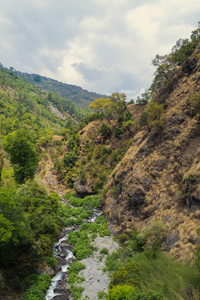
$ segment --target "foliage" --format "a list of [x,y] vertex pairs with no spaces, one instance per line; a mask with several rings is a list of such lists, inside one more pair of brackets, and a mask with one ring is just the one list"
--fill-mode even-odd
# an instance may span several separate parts
[[142,127],[146,125],[148,128],[153,127],[154,127],[158,129],[163,126],[162,125],[161,117],[164,112],[164,108],[163,104],[160,104],[157,102],[150,101],[147,105],[146,110],[142,113],[140,117],[139,122],[140,127]]
[[110,98],[106,98],[106,99],[102,97],[96,100],[90,104],[90,109],[106,118],[107,118],[108,122],[110,117],[114,118],[118,118],[122,115],[123,115],[125,110],[127,109],[126,106],[126,95],[123,93],[111,93],[113,94],[108,97]]
[[197,94],[190,98],[190,101],[189,101],[192,107],[194,108],[195,114],[200,113],[200,94]]
[[104,300],[102,299],[107,299],[107,294],[105,292],[101,291],[99,293],[98,291],[97,297],[98,295],[98,300],[102,300],[100,299]]
[[100,127],[99,126],[98,133],[99,135],[108,136],[112,133],[112,127],[108,124],[104,122],[103,121]]
[[51,264],[54,264],[52,246],[56,239],[63,222],[59,216],[59,207],[61,207],[57,193],[48,195],[44,187],[33,181],[27,181],[26,184],[21,185],[17,190],[0,187],[0,220],[1,224],[0,229],[1,236],[0,249],[0,264],[7,282],[16,289],[22,288],[22,285],[26,285],[29,274],[35,272],[39,264],[45,260]]
[[68,272],[70,273],[68,274],[78,274],[79,272],[80,271],[84,269],[85,269],[85,265],[81,263],[76,261],[77,262],[72,263],[69,268]]
[[106,248],[102,248],[100,252],[100,254],[108,255],[109,253],[108,249]]
[[118,270],[113,273],[112,276],[111,280],[109,284],[109,289],[112,289],[114,286],[119,285],[123,285],[125,284],[133,286],[138,286],[140,281],[140,272],[139,268],[135,262],[133,261],[127,263],[122,267],[118,268]]
[[116,126],[114,129],[114,136],[119,139],[122,137],[122,129],[120,127]]
[[108,255],[105,262],[106,267],[108,271],[117,271],[120,266],[121,268],[121,264],[119,260],[120,256],[120,251],[117,251],[113,252],[114,253]]
[[22,73],[18,71],[15,71],[16,74],[32,84],[35,85],[44,91],[49,91],[54,94],[59,94],[59,98],[60,96],[66,101],[65,103],[69,105],[72,103],[78,105],[75,107],[86,109],[89,105],[95,99],[99,97],[99,94],[93,93],[91,93],[85,90],[78,86],[64,83],[55,80],[44,76],[40,76],[41,78],[40,82],[35,81],[35,74]]
[[84,288],[82,287],[77,286],[73,284],[70,286],[70,292],[74,300],[80,300],[81,298],[82,293],[84,290]]
[[91,196],[87,196],[83,198],[79,198],[75,197],[73,192],[71,193],[65,194],[64,197],[67,200],[74,206],[78,207],[82,206],[84,208],[99,208],[101,204],[101,200],[100,195]]
[[125,285],[121,286],[122,285],[117,285],[115,286],[111,289],[109,289],[108,298],[110,300],[125,300],[130,299],[129,296],[135,289],[134,287],[129,285]]
[[4,144],[4,148],[10,155],[10,159],[11,163],[14,167],[14,176],[17,183],[23,183],[28,179],[33,179],[34,177],[35,172],[37,168],[39,159],[38,156],[36,149],[31,141],[31,139],[27,132],[23,130],[19,130],[8,135]]
[[42,275],[38,275],[32,276],[32,278],[31,287],[30,287],[22,298],[22,300],[39,300],[44,299],[45,294],[48,289],[51,279],[50,275],[40,274]]
[[149,254],[155,256],[160,249],[162,243],[166,237],[166,229],[164,223],[161,221],[155,221],[148,227],[144,228],[140,234],[138,235],[138,239],[139,237],[141,243],[144,244],[144,249],[147,251],[149,251]]
[[77,154],[73,152],[71,152],[67,155],[65,152],[64,156],[63,163],[65,167],[70,168],[74,166],[78,158]]
[[141,114],[139,121],[140,128],[141,127],[142,127],[146,125],[147,127],[148,123],[148,113],[149,112],[145,111]]
[[139,290],[140,289],[136,289],[134,290],[128,295],[127,300],[159,300],[163,299],[163,297],[162,293],[156,292],[147,291],[147,292]]

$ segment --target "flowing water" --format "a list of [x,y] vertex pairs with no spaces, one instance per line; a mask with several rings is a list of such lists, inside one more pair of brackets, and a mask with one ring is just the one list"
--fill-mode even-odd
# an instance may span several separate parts
[[[69,286],[67,286],[67,279],[68,269],[70,265],[71,262],[75,260],[75,257],[70,249],[70,245],[67,244],[68,234],[66,234],[61,238],[60,238],[58,242],[54,244],[54,255],[58,261],[58,265],[62,268],[57,273],[51,280],[51,284],[45,296],[45,299],[48,300],[59,299],[59,295],[60,296],[60,300],[62,295],[66,297],[61,299],[68,299],[69,291]],[[97,209],[93,209],[93,215],[86,221],[91,223],[96,221],[97,217],[101,215],[101,210]],[[64,228],[63,231],[64,232],[67,228]]]

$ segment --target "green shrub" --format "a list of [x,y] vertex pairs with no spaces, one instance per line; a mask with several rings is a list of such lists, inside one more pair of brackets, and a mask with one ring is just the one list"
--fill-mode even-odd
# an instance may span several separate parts
[[103,122],[99,128],[97,132],[98,132],[99,135],[108,136],[112,133],[112,127],[108,124]]
[[116,286],[111,289],[109,289],[108,298],[108,300],[128,300],[129,298],[128,299],[129,295],[136,289],[134,287],[127,285],[122,285],[124,286],[118,285]]
[[138,289],[134,289],[136,290],[131,291],[127,298],[127,300],[159,300],[163,299],[163,295],[161,293],[157,292],[150,292],[152,291],[145,292]]
[[79,287],[72,284],[70,287],[70,292],[74,300],[80,300],[81,298],[82,293],[84,290],[84,288],[83,287]]
[[108,271],[116,271],[120,266],[121,268],[121,263],[119,261],[120,255],[120,251],[117,251],[113,252],[114,253],[108,255],[105,262],[106,267]]
[[81,263],[76,261],[77,262],[72,263],[69,268],[68,273],[71,274],[78,274],[81,270],[85,269],[85,265]]
[[68,281],[68,283],[73,284],[71,283],[76,283],[77,284],[82,282],[85,281],[85,278],[79,276],[73,273],[72,272],[69,276]]
[[138,265],[133,261],[130,262],[125,264],[125,266],[121,267],[115,272],[113,274],[111,280],[109,284],[109,288],[111,289],[116,285],[123,285],[125,284],[133,286],[139,286],[140,278],[140,271]]
[[66,168],[72,168],[75,164],[78,158],[78,155],[72,151],[68,154],[65,153],[64,156],[63,163]]
[[39,300],[44,299],[45,294],[48,289],[49,285],[51,281],[51,276],[42,274],[43,275],[36,275],[32,276],[32,278],[31,287],[30,287],[22,298],[24,300]]
[[148,126],[148,112],[146,111],[144,111],[141,115],[139,119],[139,125],[140,127],[147,126]]
[[122,137],[122,129],[120,127],[116,126],[114,129],[114,136],[119,139],[120,138]]
[[108,255],[109,253],[108,249],[106,248],[102,248],[100,252],[101,254]]
[[105,292],[101,291],[97,293],[98,299],[98,300],[102,300],[107,299],[107,294]]
[[160,249],[162,243],[166,237],[166,231],[165,224],[161,221],[155,221],[149,226],[143,229],[143,230],[138,236],[140,243],[144,244],[144,248],[149,255],[155,256]]
[[84,259],[88,257],[92,254],[95,249],[95,247],[90,244],[89,244],[85,242],[83,243],[77,243],[75,247],[73,248],[73,252],[76,256],[77,259],[80,260]]

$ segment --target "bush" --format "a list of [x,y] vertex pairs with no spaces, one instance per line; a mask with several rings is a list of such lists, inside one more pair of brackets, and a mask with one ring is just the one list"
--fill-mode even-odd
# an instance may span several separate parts
[[72,168],[75,164],[78,158],[77,154],[72,151],[67,155],[68,154],[64,154],[64,156],[63,163],[66,168]]
[[193,97],[191,97],[190,101],[189,101],[192,107],[193,107],[196,114],[199,113],[200,113],[200,94],[198,94],[194,95]]
[[142,113],[139,119],[139,123],[140,127],[147,126],[148,126],[148,111],[147,113],[146,111]]
[[84,289],[83,287],[79,287],[72,284],[70,288],[70,292],[74,300],[78,300],[81,299],[82,291],[83,293]]
[[160,249],[161,245],[164,240],[166,236],[166,231],[165,224],[161,221],[154,221],[150,226],[145,228],[138,236],[139,239],[142,244],[144,244],[144,249],[151,255],[155,257],[157,253]]
[[119,268],[116,272],[113,273],[111,280],[109,284],[109,288],[111,289],[116,285],[121,285],[125,284],[133,286],[137,286],[139,285],[140,277],[140,272],[139,268],[135,262],[133,261],[131,261],[124,266]]
[[100,252],[100,254],[108,255],[109,253],[108,249],[106,248],[102,248]]
[[121,128],[117,126],[116,128],[115,126],[114,132],[114,136],[119,139],[122,137],[122,129]]
[[22,299],[25,300],[39,300],[44,299],[45,294],[48,289],[49,285],[51,281],[51,276],[42,274],[43,275],[34,275],[32,281],[31,286],[27,291],[25,295],[24,295]]
[[111,289],[109,289],[108,298],[108,300],[127,300],[131,298],[128,298],[135,289],[134,287],[127,285],[122,285],[124,286],[118,285],[116,286]]
[[105,263],[106,267],[108,271],[116,271],[121,265],[121,263],[119,261],[120,256],[120,252],[119,251],[115,251],[117,252],[114,252],[111,254],[107,256]]
[[79,272],[80,271],[84,269],[85,269],[85,265],[79,262],[75,262],[71,264],[69,268],[68,273],[70,274],[74,273],[72,274],[78,274]]
[[98,132],[99,135],[108,136],[112,133],[112,127],[108,124],[103,122],[99,128],[97,132]]
[[145,292],[137,289],[132,291],[128,294],[127,300],[159,300],[163,299],[163,295],[160,293],[154,292],[148,291],[150,292]]

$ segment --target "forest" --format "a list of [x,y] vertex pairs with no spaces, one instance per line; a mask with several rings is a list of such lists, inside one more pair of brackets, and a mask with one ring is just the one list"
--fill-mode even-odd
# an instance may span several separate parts
[[[199,201],[200,181],[199,141],[200,111],[200,90],[198,82],[200,75],[200,27],[191,33],[190,39],[180,39],[168,54],[164,56],[156,55],[152,62],[156,69],[151,86],[137,100],[128,102],[125,94],[116,92],[107,97],[100,97],[91,102],[86,110],[76,106],[72,100],[53,91],[45,92],[16,75],[13,71],[0,66],[0,299],[10,299],[39,300],[44,299],[53,275],[46,270],[55,270],[58,263],[54,255],[53,246],[58,240],[63,228],[73,227],[77,231],[71,231],[67,237],[76,258],[70,265],[68,281],[70,285],[70,293],[73,299],[88,299],[82,297],[83,289],[78,284],[86,280],[78,273],[86,267],[80,261],[91,256],[96,250],[93,243],[97,237],[111,236],[120,246],[111,254],[106,247],[101,250],[100,260],[105,259],[104,271],[109,277],[108,290],[98,292],[97,298],[113,300],[199,299],[200,291]],[[92,216],[95,209],[101,209],[102,213],[93,224],[85,221]],[[60,111],[65,118],[60,118],[49,109],[50,104]],[[165,215],[166,211],[170,211],[170,218]],[[186,234],[183,228],[191,228]],[[55,183],[49,181],[54,178]]]

